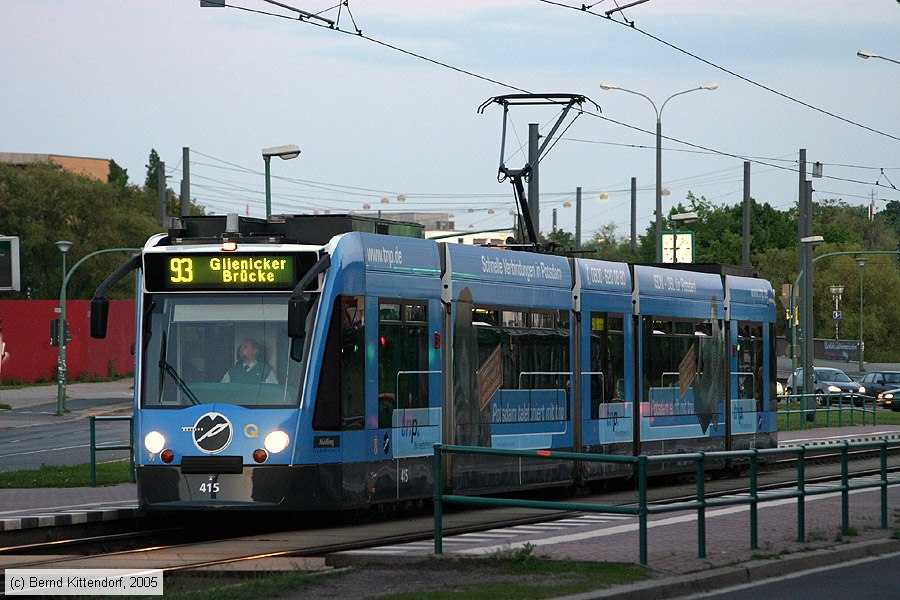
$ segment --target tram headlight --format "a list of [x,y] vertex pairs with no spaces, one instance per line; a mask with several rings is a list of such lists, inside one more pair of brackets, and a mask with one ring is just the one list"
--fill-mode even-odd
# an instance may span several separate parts
[[157,431],[152,431],[145,436],[144,441],[145,448],[152,454],[158,454],[165,446],[166,441],[164,436]]
[[289,443],[289,437],[284,431],[276,430],[267,435],[264,440],[264,445],[267,451],[273,454],[279,453],[286,449]]

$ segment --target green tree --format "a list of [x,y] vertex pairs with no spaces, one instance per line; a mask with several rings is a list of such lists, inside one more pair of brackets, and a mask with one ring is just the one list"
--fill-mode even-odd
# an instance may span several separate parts
[[[895,361],[900,354],[900,341],[895,334],[900,328],[900,311],[896,310],[895,291],[900,285],[900,277],[893,256],[868,255],[865,267],[861,269],[852,254],[824,258],[816,263],[814,269],[814,314],[816,338],[834,338],[833,297],[829,289],[831,285],[844,285],[844,290],[840,304],[842,316],[839,325],[841,339],[858,339],[860,320],[860,284],[863,283],[863,315],[864,337],[866,343],[865,358],[869,361]],[[841,251],[847,247],[826,245],[821,252]]]
[[900,236],[900,201],[893,200],[888,202],[884,210],[876,215],[876,220],[881,222],[898,236]]
[[149,190],[152,190],[155,194],[158,190],[158,184],[159,172],[162,167],[160,158],[155,149],[151,149],[151,150],[146,167],[147,171],[144,187]]
[[558,229],[547,236],[540,235],[540,239],[542,243],[552,243],[556,244],[558,252],[563,253],[570,252],[575,249],[575,239],[573,234],[562,229]]
[[[35,164],[23,168],[0,164],[0,221],[8,234],[20,236],[22,291],[12,297],[44,299],[58,298],[62,276],[61,255],[54,242],[65,239],[75,243],[66,257],[69,268],[80,258],[96,250],[114,247],[140,247],[151,234],[160,231],[153,216],[142,209],[142,189],[134,187],[124,188],[67,171],[53,164]],[[110,253],[93,258],[82,265],[70,281],[67,291],[70,298],[90,298],[95,287],[124,260],[123,256]],[[117,286],[111,297],[133,297],[133,284]]]
[[125,189],[128,185],[128,177],[127,170],[118,165],[114,160],[110,160],[110,169],[108,179],[109,183],[121,189]]

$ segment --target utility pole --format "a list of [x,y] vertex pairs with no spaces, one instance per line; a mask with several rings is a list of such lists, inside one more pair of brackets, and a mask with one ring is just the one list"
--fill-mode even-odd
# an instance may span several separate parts
[[581,223],[582,215],[582,189],[580,186],[576,188],[576,213],[575,236],[575,249],[578,250],[581,248],[582,222]]
[[636,254],[637,249],[636,242],[637,235],[636,222],[637,189],[636,177],[632,177],[631,181],[631,250],[632,254]]
[[[809,334],[804,336],[804,376],[807,393],[812,394],[814,390],[813,370],[814,354],[814,319],[813,306],[814,302],[813,293],[813,253],[814,245],[806,242],[804,255],[805,267],[805,272],[803,284],[806,301],[804,310],[805,330]],[[805,210],[806,220],[805,224],[806,236],[812,236],[812,180],[806,180],[805,185],[806,210]]]
[[532,220],[537,237],[540,238],[539,182],[539,124],[532,122],[529,126],[529,150],[528,163],[531,167],[528,183],[528,207],[531,213]]
[[[807,276],[804,270],[806,245],[801,241],[805,235],[806,205],[805,201],[806,193],[805,183],[806,179],[806,149],[800,149],[798,168],[799,174],[798,209],[798,235],[797,239],[798,259],[797,271],[799,276]],[[804,351],[806,346],[803,342],[806,336],[804,286],[803,280],[801,279],[799,289],[793,291],[797,297],[797,305],[798,310],[797,321],[798,326],[795,330],[794,343],[794,355],[799,356],[799,366],[805,369],[806,363]],[[797,391],[801,393],[806,393],[806,381],[805,376]]]
[[181,183],[181,216],[190,216],[190,170],[189,166],[190,162],[190,154],[189,147],[183,147],[182,169],[183,175]]
[[745,268],[750,266],[750,210],[751,206],[750,191],[750,167],[751,163],[748,161],[744,161],[744,186],[743,209],[743,229],[742,260],[742,264]]
[[[807,395],[804,404],[807,409],[811,408],[809,394],[813,393],[813,342],[812,281],[813,277],[812,268],[812,243],[806,243],[802,240],[812,237],[812,185],[811,181],[806,179],[806,150],[801,148],[799,158],[799,195],[798,252],[799,258],[798,273],[802,273],[802,279],[800,293],[801,332],[802,338],[801,352],[803,372],[803,394]],[[815,416],[811,413],[807,413],[807,420],[811,421]]]

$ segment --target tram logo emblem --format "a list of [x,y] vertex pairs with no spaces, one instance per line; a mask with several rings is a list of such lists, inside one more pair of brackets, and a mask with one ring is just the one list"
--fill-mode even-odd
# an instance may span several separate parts
[[192,435],[195,446],[202,452],[209,454],[214,454],[222,451],[231,443],[233,434],[233,427],[231,423],[224,415],[214,412],[209,412],[200,417],[192,429]]

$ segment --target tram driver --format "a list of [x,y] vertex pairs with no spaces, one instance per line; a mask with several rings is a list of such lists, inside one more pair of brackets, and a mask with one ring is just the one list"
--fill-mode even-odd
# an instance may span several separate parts
[[223,383],[263,383],[278,384],[273,369],[265,362],[264,353],[264,345],[252,338],[248,338],[237,348],[238,359],[234,366],[229,369],[222,379]]

